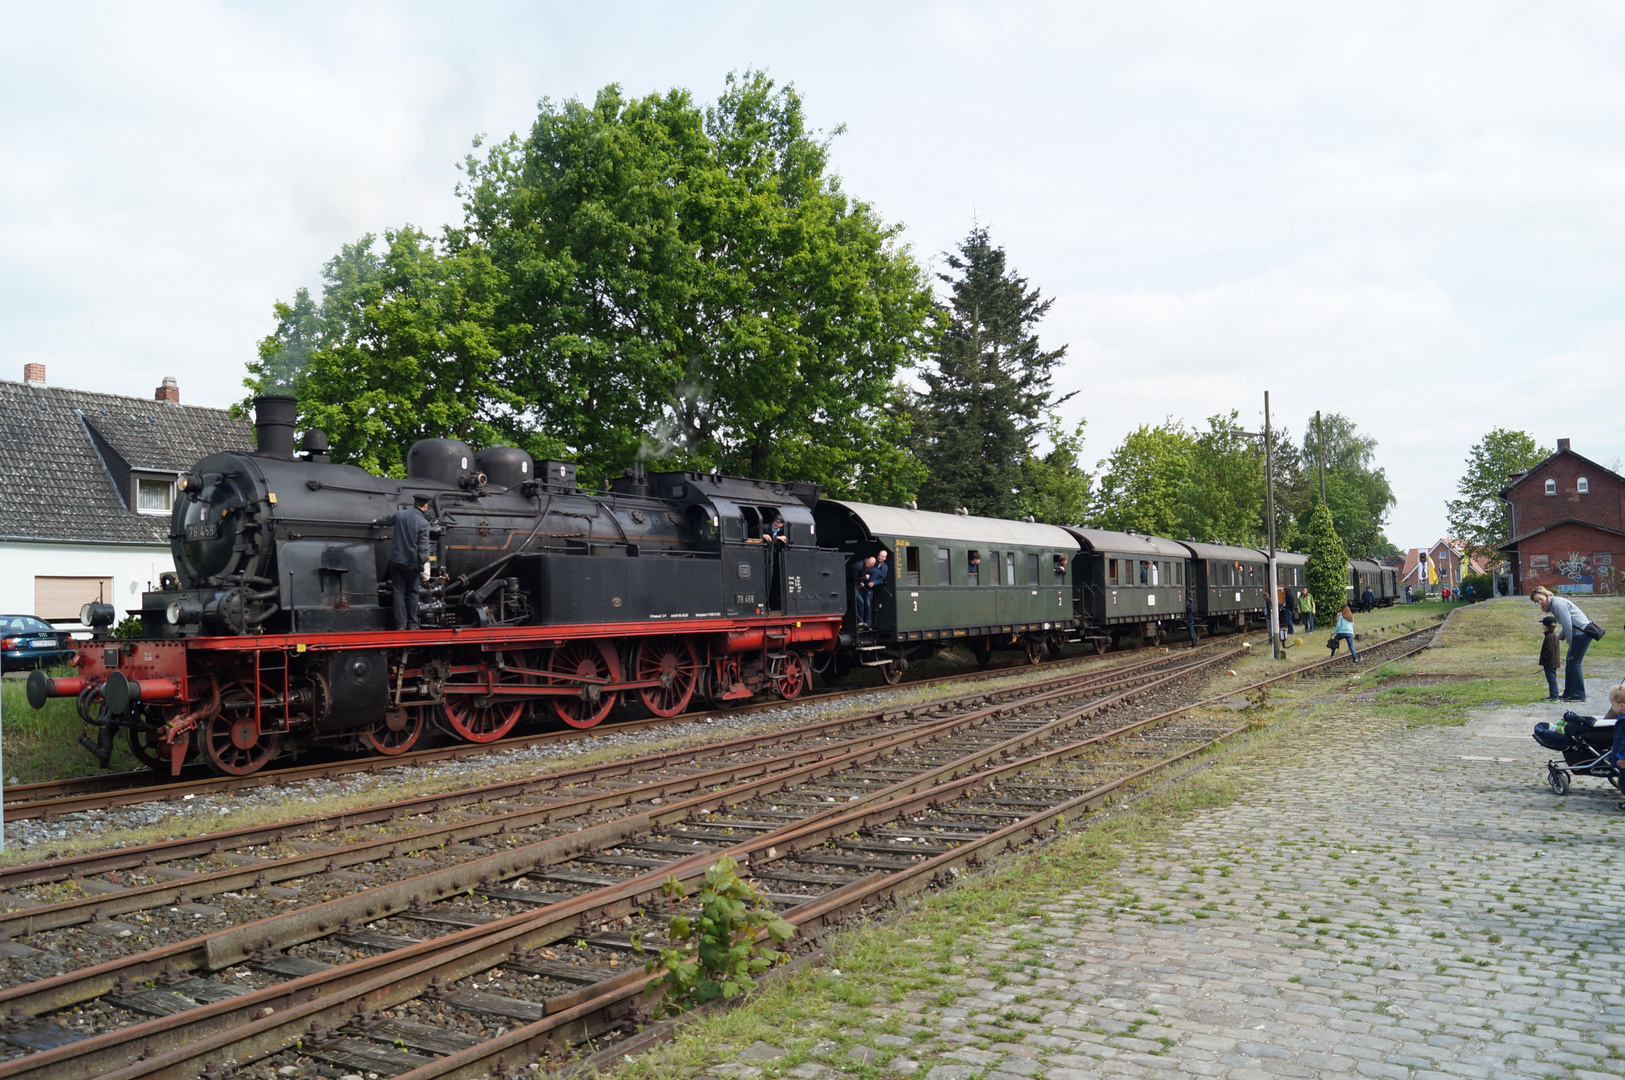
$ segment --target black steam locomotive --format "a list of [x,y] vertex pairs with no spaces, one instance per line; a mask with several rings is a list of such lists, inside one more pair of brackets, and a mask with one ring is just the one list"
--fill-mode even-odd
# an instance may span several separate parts
[[[98,737],[83,740],[106,762],[121,728],[141,761],[176,768],[195,751],[219,772],[246,775],[286,751],[322,742],[395,755],[413,747],[431,725],[475,743],[500,739],[536,703],[549,704],[568,725],[591,728],[631,693],[657,716],[680,713],[698,693],[721,706],[767,690],[792,699],[809,683],[813,653],[834,650],[845,610],[843,554],[819,549],[814,536],[815,486],[686,473],[626,476],[606,493],[578,488],[572,464],[534,461],[517,447],[472,448],[450,438],[419,441],[409,452],[404,481],[329,462],[325,435],[311,430],[295,455],[293,398],[266,397],[256,401],[257,453],[211,454],[181,479],[170,533],[177,572],[143,597],[141,638],[120,641],[105,635],[116,614],[106,605],[86,605],[85,619],[99,634],[79,650],[77,677],[30,681],[31,701],[73,694]],[[386,532],[373,522],[410,503],[415,493],[430,496],[434,556],[416,631],[391,631]],[[781,520],[784,542],[762,542],[763,529]]]

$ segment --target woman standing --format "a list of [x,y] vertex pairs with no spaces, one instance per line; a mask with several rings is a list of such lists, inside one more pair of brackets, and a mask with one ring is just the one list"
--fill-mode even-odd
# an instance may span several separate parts
[[1339,611],[1336,621],[1334,635],[1329,646],[1332,657],[1336,655],[1338,643],[1343,641],[1347,642],[1350,655],[1355,663],[1360,663],[1354,644],[1354,629],[1352,621],[1352,613],[1349,605],[1345,604]]
[[1315,629],[1315,618],[1316,610],[1313,597],[1307,588],[1303,588],[1298,603],[1299,611],[1304,620],[1306,632],[1312,633]]
[[1584,702],[1586,697],[1582,666],[1584,656],[1593,639],[1586,631],[1592,621],[1570,600],[1553,594],[1543,586],[1530,591],[1530,599],[1539,605],[1542,611],[1557,619],[1560,639],[1568,643],[1564,669],[1564,687],[1561,700],[1572,702]]

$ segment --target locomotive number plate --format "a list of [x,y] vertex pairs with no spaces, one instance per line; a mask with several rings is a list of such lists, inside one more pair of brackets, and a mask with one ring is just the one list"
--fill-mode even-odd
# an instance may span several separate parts
[[191,541],[213,539],[218,536],[218,523],[211,521],[186,524],[185,530],[186,540]]

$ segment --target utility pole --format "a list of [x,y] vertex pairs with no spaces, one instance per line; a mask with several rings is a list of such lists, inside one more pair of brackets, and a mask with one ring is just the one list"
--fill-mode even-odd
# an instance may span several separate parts
[[1317,437],[1317,460],[1319,475],[1320,496],[1322,504],[1326,504],[1326,496],[1324,466],[1324,438],[1321,423],[1321,412],[1317,410],[1315,421]]
[[1285,658],[1284,644],[1279,637],[1279,605],[1277,598],[1276,542],[1272,474],[1272,440],[1269,401],[1269,391],[1264,392],[1264,435],[1267,525],[1269,545],[1267,607],[1267,624],[1272,646],[1272,656],[1278,659]]

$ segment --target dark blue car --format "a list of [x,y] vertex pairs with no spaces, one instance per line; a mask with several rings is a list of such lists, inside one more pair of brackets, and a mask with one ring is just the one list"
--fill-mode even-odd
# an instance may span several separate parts
[[55,666],[71,661],[75,655],[70,632],[55,629],[47,622],[31,615],[0,615],[0,670],[25,670]]

